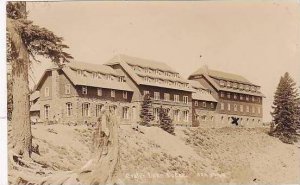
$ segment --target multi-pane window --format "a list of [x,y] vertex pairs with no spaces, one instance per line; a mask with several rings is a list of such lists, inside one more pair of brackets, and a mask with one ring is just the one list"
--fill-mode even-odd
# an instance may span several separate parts
[[237,106],[238,105],[234,104],[234,111],[237,111]]
[[101,113],[101,110],[103,106],[102,104],[97,104],[96,107],[96,117],[99,117]]
[[235,92],[234,97],[234,99],[237,99],[237,94]]
[[153,113],[155,121],[158,121],[159,119],[159,108],[154,108],[153,111]]
[[202,107],[206,107],[206,102],[203,102],[202,105]]
[[150,92],[146,90],[144,90],[143,94],[144,92],[144,96],[148,94],[150,94]]
[[49,119],[50,111],[50,105],[44,105],[44,115],[45,119]]
[[189,118],[189,113],[188,115],[189,111],[188,110],[184,110],[186,111],[183,111],[183,115],[185,123],[186,122],[188,122]]
[[160,98],[160,93],[158,92],[154,92],[154,98],[155,100],[159,100]]
[[123,91],[123,98],[126,99],[127,99],[128,96],[127,91]]
[[170,99],[170,94],[168,93],[164,93],[164,99],[165,101],[169,101]]
[[230,103],[228,103],[227,106],[227,110],[230,111],[231,107],[230,108]]
[[124,82],[125,81],[123,76],[120,76],[119,78],[119,82]]
[[98,96],[102,96],[102,88],[97,88],[97,94]]
[[115,90],[111,90],[111,97],[115,97]]
[[125,119],[129,119],[129,108],[127,107],[123,107],[122,110],[122,118]]
[[90,114],[90,104],[88,103],[83,103],[82,106],[82,116],[89,116]]
[[243,112],[243,105],[240,105],[240,112]]
[[188,96],[183,96],[183,102],[186,104],[188,104]]
[[221,103],[220,106],[221,106],[221,110],[224,110],[224,103]]
[[223,97],[224,97],[224,92],[221,92],[220,96]]
[[246,95],[246,101],[249,101],[249,95]]
[[46,97],[47,97],[51,94],[50,93],[49,87],[45,87],[45,94],[44,92],[45,96]]
[[214,103],[211,102],[210,105],[211,109],[214,109]]
[[174,110],[174,120],[176,121],[180,121],[180,114],[179,110]]
[[195,106],[198,106],[198,102],[197,99],[194,103]]
[[174,95],[174,102],[179,102],[179,95]]
[[247,104],[246,108],[246,112],[249,112],[249,106]]
[[82,86],[82,94],[87,94],[87,87],[86,86]]
[[67,116],[71,116],[72,114],[72,103],[68,102],[70,103],[66,103],[66,110]]
[[227,94],[227,98],[230,99],[230,95],[231,95],[229,91]]
[[70,84],[66,84],[65,87],[65,94],[70,94],[71,89],[71,85]]

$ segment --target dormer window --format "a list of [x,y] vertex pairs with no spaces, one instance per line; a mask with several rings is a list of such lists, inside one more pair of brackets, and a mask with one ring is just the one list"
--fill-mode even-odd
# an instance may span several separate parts
[[237,83],[233,83],[233,87],[236,88],[237,88]]
[[249,91],[249,86],[247,84],[245,87],[245,90]]
[[120,76],[119,78],[119,82],[124,82],[125,80],[124,81],[124,76]]
[[98,78],[98,76],[96,72],[92,72],[92,78]]
[[77,70],[77,74],[81,76],[83,76],[83,71],[81,70]]
[[243,90],[244,89],[244,85],[242,84],[240,84],[239,87],[239,89]]
[[87,94],[87,87],[86,86],[82,86],[82,94]]
[[225,82],[222,80],[220,80],[220,85],[223,86],[225,85]]
[[157,78],[155,78],[155,83],[159,84],[157,83],[159,83],[159,79]]
[[144,69],[145,73],[149,73],[149,68],[146,68]]
[[227,81],[227,87],[231,87],[231,82]]

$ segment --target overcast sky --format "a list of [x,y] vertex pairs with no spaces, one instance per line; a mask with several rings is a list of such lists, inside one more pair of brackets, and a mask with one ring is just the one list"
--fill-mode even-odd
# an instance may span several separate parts
[[[280,77],[286,71],[290,73],[299,87],[300,81],[300,4],[296,1],[269,1],[265,2],[259,1],[221,1],[173,2],[123,2],[68,2],[28,3],[29,18],[39,25],[48,28],[64,38],[66,44],[70,47],[69,51],[76,60],[93,63],[104,63],[116,54],[120,53],[164,62],[186,77],[204,64],[213,69],[240,74],[249,80],[261,86],[261,90],[267,96],[264,100],[264,120],[269,122],[273,95]],[[41,66],[34,69],[36,79],[40,77]]]

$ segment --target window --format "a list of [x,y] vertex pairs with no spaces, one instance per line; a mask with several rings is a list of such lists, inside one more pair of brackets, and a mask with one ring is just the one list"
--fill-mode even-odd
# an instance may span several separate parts
[[92,78],[98,78],[98,74],[96,72],[92,72]]
[[115,97],[115,90],[111,90],[111,97]]
[[83,103],[82,106],[82,116],[90,116],[90,104],[88,103]]
[[235,92],[234,97],[234,99],[237,99],[237,94]]
[[87,94],[87,88],[88,87],[84,86],[82,88],[82,94]]
[[184,112],[183,110],[184,121],[187,122],[188,122],[189,118],[189,114],[188,116],[189,111],[185,110]]
[[101,110],[103,106],[102,104],[97,104],[96,107],[96,117],[102,116],[99,114],[101,114]]
[[159,79],[157,78],[155,78],[155,83],[159,84]]
[[227,83],[227,87],[231,87],[231,82],[228,81]]
[[233,83],[233,87],[236,88],[237,88],[237,83]]
[[174,110],[174,120],[176,121],[180,121],[180,117],[179,110]]
[[183,102],[186,104],[188,104],[188,96],[183,96]]
[[221,92],[220,96],[223,97],[224,97],[224,92]]
[[123,98],[126,99],[127,99],[127,91],[123,91]]
[[158,92],[154,92],[154,98],[155,100],[159,100],[160,98],[160,93]]
[[150,92],[146,90],[145,89],[143,93],[144,95],[144,96],[148,94],[150,94]]
[[227,105],[227,109],[229,112],[231,108],[229,102]]
[[226,85],[225,84],[223,80],[220,80],[220,85],[222,86]]
[[174,95],[174,102],[179,102],[179,95]]
[[153,113],[154,113],[154,117],[155,121],[158,121],[159,119],[159,108],[154,108]]
[[123,107],[122,112],[122,118],[125,119],[129,119],[129,108],[127,107]]
[[247,104],[246,108],[246,112],[249,112],[249,106]]
[[49,87],[45,87],[45,97],[49,97],[50,94]]
[[219,104],[221,105],[221,110],[224,110],[224,103]]
[[44,105],[44,115],[45,119],[49,119],[50,111],[50,105]]
[[244,96],[242,95],[240,95],[240,100],[243,100],[244,98]]
[[244,85],[242,84],[240,84],[239,87],[242,91],[244,89]]
[[125,81],[123,76],[120,76],[119,78],[119,82],[124,82]]
[[211,102],[210,105],[211,109],[214,109],[214,103]]
[[252,102],[256,101],[255,100],[255,96],[252,96]]
[[249,101],[249,95],[246,95],[246,101]]
[[70,94],[71,88],[70,84],[66,84],[65,87],[65,94]]
[[234,111],[237,111],[237,106],[238,105],[234,104]]
[[170,94],[168,93],[164,93],[164,99],[165,101],[169,101],[170,99]]
[[227,98],[230,99],[230,92],[227,93]]
[[102,96],[102,89],[101,88],[97,88],[97,94],[98,96]]
[[68,102],[70,103],[66,103],[66,110],[67,116],[71,116],[72,114],[72,103]]
[[195,106],[198,106],[198,102],[197,99],[194,103]]
[[206,102],[203,102],[202,105],[202,107],[206,107]]
[[243,105],[240,105],[240,112],[243,112]]

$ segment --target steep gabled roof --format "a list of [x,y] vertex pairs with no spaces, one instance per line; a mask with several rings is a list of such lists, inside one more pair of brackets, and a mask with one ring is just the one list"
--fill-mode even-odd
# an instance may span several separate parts
[[209,69],[206,67],[202,67],[190,75],[191,76],[201,75],[205,74],[211,77],[212,78],[220,79],[225,80],[236,82],[245,83],[243,84],[255,85],[252,83],[244,77],[240,75],[231,73],[229,73],[221,71],[213,70]]
[[200,100],[204,101],[217,102],[217,101],[207,90],[207,88],[206,88],[199,82],[195,80],[189,80],[189,82],[191,85],[195,90],[192,94],[192,99],[195,100]]
[[51,72],[53,70],[57,70],[61,69],[68,78],[72,83],[72,84],[76,86],[77,85],[95,87],[111,89],[129,91],[133,91],[126,82],[120,82],[116,80],[100,79],[96,78],[98,79],[93,78],[91,75],[85,76],[79,76],[76,70],[82,70],[90,72],[98,72],[104,74],[108,74],[113,75],[118,77],[122,76],[109,66],[104,65],[100,64],[94,64],[78,62],[71,61],[71,62],[66,64],[61,68],[55,67],[57,68],[46,69],[44,73],[37,84],[35,90],[38,90],[43,78],[44,78],[47,72]]
[[254,91],[256,92],[251,91],[243,90],[236,88],[228,88],[224,86],[219,86],[221,85],[214,80],[214,79],[223,80],[233,82],[235,82],[247,85],[255,86],[259,87],[259,86],[252,83],[250,81],[243,77],[239,75],[218,71],[208,69],[206,66],[199,69],[191,75],[190,74],[189,79],[191,79],[196,76],[200,76],[206,79],[216,90],[221,91],[225,91],[229,92],[246,94],[256,96],[266,97],[259,91]]
[[[134,81],[135,83],[139,85],[143,85],[159,87],[165,88],[174,89],[185,91],[193,91],[187,80],[181,77],[178,72],[175,71],[170,67],[164,63],[159,62],[151,60],[134,57],[129,56],[125,55],[118,55],[110,59],[106,64],[106,65],[111,66],[118,64],[122,66],[122,67]],[[159,70],[165,72],[169,72],[177,75],[177,77],[167,76],[163,74],[156,74],[156,72],[151,73],[147,73],[143,71],[140,71],[134,70],[132,66],[138,66],[144,68],[148,68],[154,70]],[[172,83],[173,84],[158,83],[154,81],[148,82],[143,79],[145,77],[150,77],[148,78],[158,79],[166,81],[171,81]],[[181,86],[175,85],[175,83],[179,83],[186,84]]]

